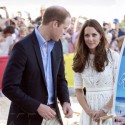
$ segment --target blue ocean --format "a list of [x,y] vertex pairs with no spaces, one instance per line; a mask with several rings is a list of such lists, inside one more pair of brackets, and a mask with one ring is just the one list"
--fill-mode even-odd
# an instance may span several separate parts
[[125,117],[125,97],[116,97],[116,105],[115,109],[117,116],[120,116]]

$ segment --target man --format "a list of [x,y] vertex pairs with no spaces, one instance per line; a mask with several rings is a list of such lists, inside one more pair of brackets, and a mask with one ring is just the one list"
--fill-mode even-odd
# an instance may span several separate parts
[[35,19],[35,23],[39,25],[41,24],[42,19],[45,12],[46,8],[45,6],[41,6],[40,11],[40,16]]
[[[73,112],[70,106],[69,94],[67,84],[65,77],[64,68],[63,56],[62,45],[60,39],[67,29],[70,23],[70,15],[68,11],[64,8],[59,6],[52,6],[48,8],[44,14],[42,24],[38,27],[30,34],[19,42],[17,42],[12,51],[11,56],[5,71],[3,79],[3,85],[2,92],[12,101],[9,114],[7,125],[13,124],[16,125],[40,125],[44,119],[46,125],[49,120],[50,125],[63,125],[60,115],[59,110],[57,103],[57,97],[60,102],[65,116],[68,118],[72,117]],[[51,120],[55,119],[57,123],[53,122],[53,124],[51,124]]]
[[[115,29],[110,30],[110,32],[112,35],[112,40],[110,44],[110,48],[118,52],[120,52],[120,50],[119,41],[123,40],[125,36],[125,32],[124,31],[120,29],[120,24],[118,19],[117,18],[113,20],[114,28]],[[120,43],[121,43],[121,42],[120,41]]]

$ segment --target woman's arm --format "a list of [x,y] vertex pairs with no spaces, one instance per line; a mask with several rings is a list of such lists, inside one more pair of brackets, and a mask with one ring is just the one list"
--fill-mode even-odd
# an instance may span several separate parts
[[109,101],[101,110],[102,110],[106,113],[108,113],[109,109],[110,111],[113,106],[113,95],[112,95]]
[[107,104],[94,114],[93,119],[94,121],[99,122],[99,118],[107,115],[107,114],[111,109],[113,106],[113,94]]
[[76,91],[76,96],[78,100],[79,103],[86,113],[91,117],[92,117],[92,114],[96,111],[91,110],[88,105],[86,101],[84,93],[82,89],[75,89]]

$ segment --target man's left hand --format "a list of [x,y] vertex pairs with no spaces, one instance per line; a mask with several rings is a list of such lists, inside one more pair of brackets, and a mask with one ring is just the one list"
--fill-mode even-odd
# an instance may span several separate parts
[[64,114],[66,118],[71,118],[73,115],[73,110],[71,108],[70,103],[66,102],[64,102],[62,106],[62,109]]

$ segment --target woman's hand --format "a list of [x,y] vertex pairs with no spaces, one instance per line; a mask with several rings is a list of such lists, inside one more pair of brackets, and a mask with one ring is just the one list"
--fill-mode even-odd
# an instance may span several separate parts
[[103,110],[99,110],[98,112],[97,110],[93,116],[93,120],[97,122],[99,122],[100,117],[106,116],[106,114]]
[[97,111],[89,109],[89,110],[85,112],[92,118],[94,118],[94,117],[97,112]]

